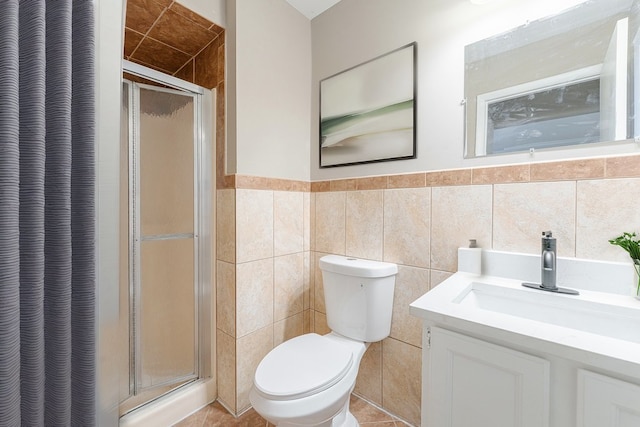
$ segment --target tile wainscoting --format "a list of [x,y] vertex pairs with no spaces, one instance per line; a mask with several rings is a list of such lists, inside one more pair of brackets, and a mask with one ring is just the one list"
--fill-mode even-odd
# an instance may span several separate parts
[[248,393],[255,367],[268,351],[285,340],[306,332],[328,333],[318,259],[329,253],[394,262],[399,265],[390,338],[371,345],[363,358],[355,392],[415,426],[420,423],[421,323],[409,315],[409,303],[454,273],[457,263],[457,249],[473,237],[481,247],[538,254],[540,231],[551,229],[558,238],[558,252],[560,256],[627,261],[625,254],[607,242],[623,231],[640,231],[640,209],[636,208],[640,193],[640,155],[629,156],[371,177],[315,182],[305,182],[236,175],[218,181],[217,200],[217,335],[219,400],[236,415],[249,407]]

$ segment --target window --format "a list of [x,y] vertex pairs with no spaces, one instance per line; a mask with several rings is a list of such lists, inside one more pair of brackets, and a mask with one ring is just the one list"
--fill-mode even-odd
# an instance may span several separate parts
[[533,149],[538,149],[590,143],[601,141],[600,128],[601,122],[600,107],[600,66],[595,66],[484,94],[477,97],[477,127],[476,134],[481,142],[477,145],[476,155],[486,155],[526,151]]

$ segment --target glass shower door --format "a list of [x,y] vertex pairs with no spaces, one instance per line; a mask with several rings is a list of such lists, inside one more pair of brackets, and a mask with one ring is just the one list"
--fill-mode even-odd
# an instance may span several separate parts
[[195,212],[194,183],[195,179],[194,154],[194,130],[195,116],[193,95],[151,87],[141,87],[139,93],[140,105],[138,158],[139,170],[139,234],[139,292],[137,316],[139,334],[137,348],[139,368],[136,373],[136,389],[141,391],[152,388],[175,385],[197,378],[197,350],[195,272]]
[[129,273],[130,358],[129,397],[121,406],[121,414],[190,382],[199,378],[198,341],[198,193],[197,189],[198,165],[198,123],[197,94],[128,82],[131,92],[132,112],[129,153],[129,222],[130,226]]

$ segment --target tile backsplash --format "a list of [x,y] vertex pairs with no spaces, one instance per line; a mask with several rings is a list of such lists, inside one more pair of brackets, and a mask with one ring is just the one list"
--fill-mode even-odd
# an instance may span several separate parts
[[558,251],[561,256],[626,261],[626,254],[608,244],[607,240],[625,231],[640,231],[640,212],[636,201],[640,195],[640,155],[538,164],[472,169],[305,183],[235,176],[235,188],[219,188],[217,204],[218,290],[218,345],[219,399],[232,411],[239,413],[249,407],[248,393],[255,368],[264,355],[282,341],[306,332],[328,333],[318,258],[329,253],[395,262],[399,265],[394,302],[394,310],[390,337],[369,347],[362,361],[355,392],[415,426],[420,423],[421,323],[409,314],[408,304],[454,273],[457,263],[457,247],[468,245],[468,239],[476,239],[481,247],[538,254],[540,231],[551,229],[558,238]]

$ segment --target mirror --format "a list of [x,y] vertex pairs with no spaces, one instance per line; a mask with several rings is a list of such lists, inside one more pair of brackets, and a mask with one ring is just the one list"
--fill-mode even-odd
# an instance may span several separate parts
[[589,0],[553,16],[542,18],[501,34],[465,46],[465,116],[466,136],[465,157],[469,158],[580,145],[621,140],[640,135],[640,119],[635,119],[634,99],[640,99],[640,0]]

